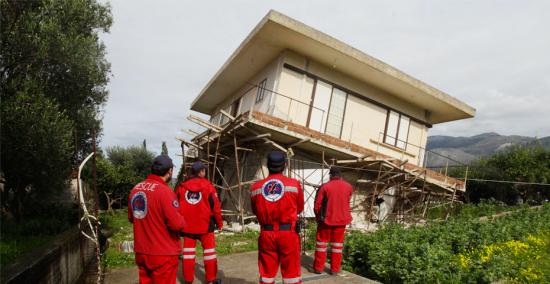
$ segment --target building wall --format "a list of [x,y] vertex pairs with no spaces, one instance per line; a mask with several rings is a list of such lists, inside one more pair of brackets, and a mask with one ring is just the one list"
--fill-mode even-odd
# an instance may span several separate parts
[[[424,124],[417,121],[426,121],[425,110],[396,98],[390,94],[340,73],[336,70],[312,61],[300,55],[287,50],[283,55],[283,63],[297,68],[316,76],[317,80],[306,74],[287,68],[281,68],[280,80],[276,91],[283,95],[276,95],[273,99],[274,111],[272,115],[316,130],[377,151],[390,156],[402,159],[407,159],[410,163],[421,165],[423,161],[423,149],[426,145],[428,127]],[[388,109],[384,105],[411,118],[406,140],[407,144],[405,149],[385,144],[384,139]],[[320,84],[328,85],[336,88],[340,88],[348,93],[344,109],[331,109],[334,104],[334,96],[333,94],[328,110],[312,108],[311,114],[307,105],[313,103],[315,107]],[[326,121],[325,117],[329,117],[327,122],[328,126],[323,123],[312,122],[316,116],[321,117]],[[334,121],[341,126],[341,130],[330,126]],[[379,104],[372,103],[369,99],[378,102]],[[343,117],[343,122],[339,123],[340,117]],[[315,87],[315,96],[311,96]],[[311,118],[308,126],[308,114]]]
[[[396,98],[387,93],[340,73],[336,70],[312,61],[298,54],[287,50],[269,64],[240,89],[222,103],[211,118],[211,122],[222,125],[230,120],[226,117],[220,114],[220,108],[229,113],[243,113],[252,110],[264,112],[274,116],[342,139],[399,159],[406,159],[412,164],[422,165],[423,161],[424,149],[426,145],[428,127],[416,120],[425,121],[425,111],[421,108],[414,106]],[[380,105],[384,105],[411,118],[406,140],[407,144],[405,149],[389,145],[384,143],[384,133],[389,109]],[[261,101],[255,102],[259,92],[258,84],[260,86],[265,79],[264,97]],[[316,76],[315,78],[298,71],[283,67],[285,63]],[[344,102],[341,95],[337,97],[333,88],[340,88],[346,93]],[[237,111],[233,110],[237,99],[239,102]],[[363,97],[381,103],[376,104]],[[340,106],[335,102],[340,98]],[[314,107],[310,110],[311,103]]]
[[[282,57],[278,57],[265,67],[236,92],[217,107],[210,119],[211,122],[217,125],[222,125],[229,121],[226,116],[221,115],[220,110],[222,109],[230,114],[234,113],[239,114],[254,110],[269,113],[273,110],[270,107],[270,101],[273,94],[272,93],[276,86],[279,75],[280,64],[282,64]],[[258,87],[262,82],[265,79],[264,96],[261,101],[255,101],[259,91]],[[238,100],[239,102],[238,108],[236,112],[233,108],[235,107],[234,102]]]

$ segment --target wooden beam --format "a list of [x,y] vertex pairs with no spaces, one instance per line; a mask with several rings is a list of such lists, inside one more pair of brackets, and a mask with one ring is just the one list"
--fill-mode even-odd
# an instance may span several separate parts
[[301,139],[295,142],[290,145],[289,144],[289,148],[291,148],[299,145],[310,141],[310,139],[308,138],[306,139]]
[[210,129],[215,132],[219,132],[223,129],[222,128],[209,122],[202,119],[198,117],[191,115],[190,114],[187,118],[188,120],[197,124],[208,129]]
[[192,146],[198,149],[202,149],[202,147],[193,143],[182,138],[176,137],[176,139],[180,141],[189,146]]
[[234,117],[225,111],[224,110],[219,110],[221,111],[219,112],[227,117],[232,121],[236,120],[235,119],[235,117]]

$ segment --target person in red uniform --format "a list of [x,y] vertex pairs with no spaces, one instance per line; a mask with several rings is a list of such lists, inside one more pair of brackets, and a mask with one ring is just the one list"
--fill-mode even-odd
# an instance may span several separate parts
[[316,240],[316,245],[314,265],[313,269],[315,273],[323,273],[328,246],[330,245],[331,257],[331,274],[338,274],[341,269],[342,254],[344,239],[345,228],[352,220],[350,208],[350,201],[353,189],[351,185],[341,178],[339,169],[332,166],[329,172],[330,176],[330,181],[321,186],[316,196],[314,207],[314,212],[318,222]]
[[285,177],[282,173],[286,166],[286,155],[279,151],[274,151],[269,154],[267,163],[269,171],[268,177],[255,183],[250,189],[252,209],[261,227],[261,231],[258,241],[258,262],[260,278],[260,283],[274,283],[280,264],[283,283],[301,283],[300,244],[297,224],[298,216],[303,210],[304,204],[303,192],[299,182],[295,179]]
[[184,216],[187,221],[187,225],[183,231],[183,275],[186,283],[192,283],[194,279],[196,243],[199,239],[203,248],[203,258],[205,270],[205,276],[207,283],[221,283],[219,279],[216,279],[217,271],[217,261],[215,247],[215,237],[214,233],[215,229],[221,230],[223,225],[220,203],[215,188],[205,177],[206,172],[205,167],[201,162],[195,162],[192,166],[192,177],[181,184],[176,191],[180,205],[180,213]]
[[139,270],[139,284],[158,283],[176,283],[176,275],[179,262],[180,244],[179,232],[185,228],[186,224],[184,217],[178,213],[179,204],[173,190],[165,183],[171,179],[173,171],[173,162],[167,155],[160,155],[155,158],[151,167],[151,173],[146,179],[135,186],[130,192],[128,202],[128,219],[133,225],[135,260]]

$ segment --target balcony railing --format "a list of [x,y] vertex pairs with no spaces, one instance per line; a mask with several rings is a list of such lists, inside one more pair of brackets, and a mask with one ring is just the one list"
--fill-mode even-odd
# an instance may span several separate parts
[[[252,101],[248,109],[241,109],[239,113],[247,113],[251,116],[254,111],[258,111],[311,129],[334,137],[352,144],[353,131],[361,131],[360,128],[351,124],[348,128],[344,128],[343,120],[339,136],[334,135],[327,131],[327,124],[331,123],[330,117],[326,119],[327,115],[326,111],[307,103],[269,89],[251,83],[247,83],[252,87],[246,91],[244,97],[250,92],[254,92],[254,96],[251,97]],[[468,166],[462,162],[429,150],[419,145],[387,135],[386,136],[402,143],[406,147],[400,148],[384,143],[384,133],[380,132],[376,141],[376,152],[382,153],[381,147],[389,148],[392,154],[388,156],[402,160],[414,160],[412,164],[424,168],[429,168],[446,176],[450,174],[460,179],[467,178]],[[258,87],[270,94],[269,101],[266,108],[264,100],[257,102],[256,97],[258,93]],[[349,133],[349,139],[346,140],[341,137],[343,133]],[[431,160],[437,161],[437,165],[427,165]],[[274,100],[270,98],[277,98],[275,104],[271,104]],[[448,170],[452,168],[452,173]]]

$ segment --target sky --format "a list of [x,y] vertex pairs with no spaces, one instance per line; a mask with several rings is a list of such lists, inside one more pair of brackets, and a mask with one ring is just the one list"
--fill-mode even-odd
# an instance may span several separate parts
[[109,100],[104,109],[102,147],[137,145],[146,139],[149,150],[160,153],[162,141],[166,141],[171,156],[181,152],[176,137],[188,137],[181,129],[201,130],[185,118],[191,113],[189,105],[225,61],[270,9],[274,9],[332,36],[425,82],[476,108],[476,118],[436,125],[430,130],[429,135],[470,136],[486,132],[496,132],[503,135],[550,136],[550,1],[333,1],[131,1],[115,0],[110,2],[114,21],[109,34],[100,35],[107,49],[107,58],[112,64]]

